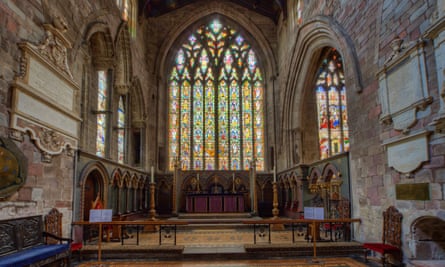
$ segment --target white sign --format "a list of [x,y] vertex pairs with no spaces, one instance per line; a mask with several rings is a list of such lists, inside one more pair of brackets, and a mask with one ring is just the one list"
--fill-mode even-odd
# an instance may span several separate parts
[[307,219],[323,220],[324,218],[324,208],[322,207],[304,207],[304,218]]
[[90,211],[89,222],[111,222],[112,220],[112,209],[91,209]]

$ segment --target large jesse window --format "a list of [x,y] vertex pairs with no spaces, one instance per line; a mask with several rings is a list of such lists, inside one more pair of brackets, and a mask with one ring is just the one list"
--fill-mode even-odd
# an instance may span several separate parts
[[344,83],[343,63],[340,54],[333,48],[326,49],[325,57],[323,58],[318,71],[316,86],[315,90],[316,94],[318,112],[319,140],[320,158],[324,159],[329,157],[349,150],[349,139],[347,115],[346,94],[346,89]]
[[169,169],[173,170],[175,162],[180,162],[181,169],[206,170],[248,170],[252,161],[256,163],[257,170],[264,170],[264,90],[263,75],[258,65],[257,57],[254,51],[243,35],[233,28],[222,24],[219,20],[215,20],[206,25],[203,25],[193,32],[180,47],[175,56],[175,63],[169,74],[168,84],[169,98],[168,117],[169,129],[168,133],[169,145]]

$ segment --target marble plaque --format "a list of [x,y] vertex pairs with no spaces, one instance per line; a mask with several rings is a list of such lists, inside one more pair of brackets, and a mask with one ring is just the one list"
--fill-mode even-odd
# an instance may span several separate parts
[[64,132],[69,135],[73,137],[78,137],[78,132],[77,127],[78,125],[76,120],[61,112],[18,90],[16,90],[16,107],[17,111],[21,113],[27,117],[31,117],[36,121],[42,122],[46,125],[56,129],[61,132]]
[[423,132],[397,140],[391,141],[386,143],[388,158],[388,165],[396,170],[401,173],[408,174],[420,167],[422,163],[429,160],[428,147],[428,140],[427,136],[428,132],[424,131]]
[[423,97],[419,91],[418,93],[418,88],[422,88],[420,81],[419,71],[415,60],[411,60],[406,63],[402,64],[398,69],[392,72],[387,75],[387,82],[390,111],[391,113],[395,113],[407,108],[410,104],[415,102],[419,100]]
[[71,111],[73,110],[73,105],[74,93],[72,88],[64,81],[37,60],[31,57],[29,61],[28,84],[34,89],[40,93],[46,96],[55,103]]
[[423,40],[409,45],[410,47],[394,56],[393,60],[387,62],[387,64],[379,73],[379,96],[382,107],[381,121],[384,123],[392,122],[394,129],[401,131],[406,132],[417,122],[418,110],[423,110],[432,102],[432,98],[428,94],[427,79],[425,65],[424,44]]

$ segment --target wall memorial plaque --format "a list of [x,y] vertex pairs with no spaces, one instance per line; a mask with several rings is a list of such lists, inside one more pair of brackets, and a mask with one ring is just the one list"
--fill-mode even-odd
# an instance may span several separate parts
[[379,95],[382,106],[382,113],[380,118],[380,122],[388,124],[392,123],[395,130],[406,132],[416,123],[419,110],[425,110],[432,102],[432,97],[428,95],[428,91],[424,48],[424,41],[413,42],[405,45],[402,39],[395,39],[391,44],[393,52],[387,59],[383,68],[378,72],[379,80]]
[[79,108],[75,105],[80,89],[74,80],[67,63],[68,50],[72,46],[64,34],[66,30],[66,23],[59,17],[55,17],[53,24],[44,24],[45,36],[41,43],[37,45],[27,42],[18,44],[22,52],[20,75],[15,78],[12,84],[12,99],[10,124],[11,130],[11,138],[22,141],[24,133],[29,133],[31,138],[42,153],[44,161],[50,161],[52,156],[67,151],[71,156],[73,150],[77,149],[79,137],[81,118]]
[[402,138],[392,139],[385,141],[384,144],[386,146],[388,158],[388,166],[392,167],[400,173],[409,174],[421,166],[422,163],[429,160],[428,147],[428,136],[429,132],[425,131],[421,131]]
[[396,187],[396,199],[399,200],[430,200],[430,190],[429,183],[418,183],[414,184],[397,184]]

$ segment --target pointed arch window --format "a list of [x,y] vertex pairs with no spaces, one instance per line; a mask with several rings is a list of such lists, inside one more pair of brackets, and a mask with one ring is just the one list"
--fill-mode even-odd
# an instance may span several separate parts
[[106,153],[107,136],[108,128],[108,106],[109,98],[108,100],[109,90],[109,85],[108,72],[104,70],[97,71],[98,83],[98,91],[97,112],[96,110],[97,116],[97,124],[96,147],[96,155],[98,156],[105,157]]
[[124,96],[120,96],[119,98],[118,109],[117,108],[118,119],[117,126],[118,124],[117,134],[117,138],[118,158],[118,162],[120,163],[124,163],[125,157],[125,140],[126,132],[125,134],[126,118],[126,113]]
[[343,64],[341,56],[336,49],[330,48],[324,50],[324,54],[318,72],[315,90],[316,94],[318,117],[320,158],[323,159],[349,150],[349,139],[347,115],[346,94],[346,90],[344,82],[344,77]]
[[180,160],[182,169],[207,170],[245,170],[249,168],[249,162],[255,158],[257,170],[264,170],[264,88],[263,73],[259,66],[256,54],[247,40],[236,29],[222,23],[218,20],[214,20],[209,23],[198,27],[182,44],[175,56],[175,63],[169,74],[168,86],[169,94],[169,129],[168,133],[169,145],[169,169],[173,169],[176,160]]

